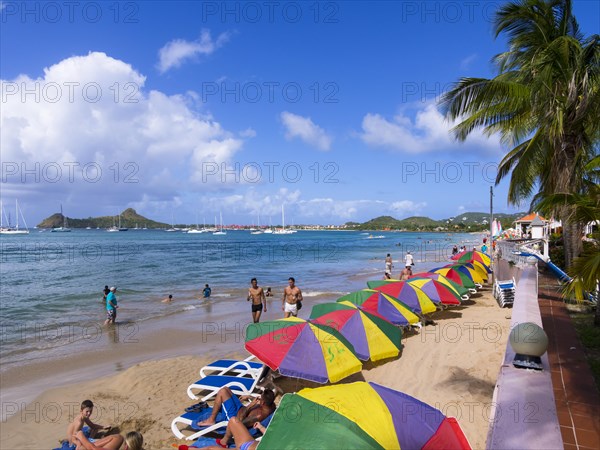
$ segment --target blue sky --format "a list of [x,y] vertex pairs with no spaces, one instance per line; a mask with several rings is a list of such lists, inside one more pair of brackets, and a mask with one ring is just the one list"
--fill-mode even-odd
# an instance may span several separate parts
[[[417,214],[442,219],[467,211],[489,211],[489,188],[504,150],[496,139],[475,134],[464,144],[454,142],[436,106],[436,97],[462,76],[493,76],[492,56],[504,50],[504,40],[493,38],[491,18],[501,2],[119,2],[42,3],[2,1],[1,8],[0,77],[2,81],[2,198],[6,205],[18,198],[30,226],[60,209],[60,203],[70,217],[110,215],[131,206],[154,220],[183,222],[210,221],[222,210],[225,223],[252,223],[260,212],[262,222],[279,223],[282,203],[286,205],[286,218],[297,223],[342,223],[386,215],[402,218]],[[575,13],[585,34],[600,33],[600,7],[597,1],[574,1]],[[524,210],[529,206],[509,207],[506,202],[507,182],[496,187],[495,210],[503,213]]]

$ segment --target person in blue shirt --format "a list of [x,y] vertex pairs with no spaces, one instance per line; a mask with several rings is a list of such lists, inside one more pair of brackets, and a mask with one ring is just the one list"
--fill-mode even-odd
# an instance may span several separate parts
[[104,324],[106,325],[115,323],[117,315],[117,299],[115,293],[117,289],[116,287],[111,287],[106,299],[107,318]]
[[208,284],[205,284],[205,288],[203,290],[203,298],[207,299],[208,298],[210,297],[211,293],[211,289]]

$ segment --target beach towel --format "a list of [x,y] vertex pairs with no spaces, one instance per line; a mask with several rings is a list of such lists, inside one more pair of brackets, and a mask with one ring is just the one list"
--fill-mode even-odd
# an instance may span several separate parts
[[[190,446],[190,447],[194,448],[217,447],[219,446],[216,441],[216,439],[204,437],[201,437]],[[233,440],[231,440],[230,444],[229,442],[228,448],[235,448],[235,444]]]
[[[66,439],[61,442],[61,447],[53,449],[54,450],[76,450],[77,445],[73,443],[74,444],[69,444],[67,439]],[[91,430],[89,426],[84,426],[81,431],[82,431],[84,435],[90,442],[95,442],[93,441],[95,440],[90,438]]]

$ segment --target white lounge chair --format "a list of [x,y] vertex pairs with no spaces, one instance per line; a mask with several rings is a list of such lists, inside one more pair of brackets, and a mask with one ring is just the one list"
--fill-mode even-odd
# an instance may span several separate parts
[[[201,413],[186,413],[177,417],[172,421],[171,428],[173,433],[178,439],[193,440],[212,432],[219,432],[224,435],[229,419],[218,422],[213,425],[205,427],[199,427],[196,425],[198,421],[203,420],[210,415],[211,410],[210,408]],[[195,431],[194,433],[187,435],[183,433],[179,426],[181,424]],[[266,428],[269,425],[274,413],[272,413],[260,423]],[[253,428],[249,430],[252,436],[258,435],[258,430]]]
[[[221,387],[229,387],[234,394],[239,395],[246,395],[257,396],[260,394],[254,391],[261,388],[257,386],[258,380],[262,378],[260,375],[255,377],[230,376],[224,375],[209,375],[193,383],[188,387],[187,392],[188,396],[192,399],[200,399],[200,401],[206,401],[215,396]],[[193,392],[196,391],[203,392],[208,391],[208,393],[201,398]]]
[[513,304],[516,290],[516,283],[514,277],[509,280],[495,280],[494,285],[493,292],[494,290],[494,296],[498,302],[499,306],[504,307]]
[[251,361],[255,356],[251,356],[244,360],[223,359],[215,361],[201,368],[199,374],[203,378],[209,375],[218,375],[235,374],[235,376],[250,376],[253,378],[260,376],[264,367],[264,364],[255,361]]

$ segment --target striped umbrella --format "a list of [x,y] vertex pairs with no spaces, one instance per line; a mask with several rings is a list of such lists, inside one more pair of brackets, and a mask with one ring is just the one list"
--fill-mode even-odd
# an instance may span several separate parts
[[428,297],[421,289],[404,281],[401,282],[391,283],[377,287],[376,290],[392,296],[407,305],[413,312],[421,314],[428,314],[436,311],[436,306],[433,300]]
[[310,322],[328,326],[337,330],[352,344],[359,359],[375,361],[398,356],[402,346],[401,341],[403,331],[376,313],[363,310],[348,301],[338,303],[326,303],[313,306],[310,316]]
[[457,269],[450,267],[439,267],[441,268],[432,269],[432,273],[438,273],[459,284],[475,293],[476,291],[476,286],[472,278],[468,275]]
[[486,254],[479,251],[468,251],[454,256],[452,259],[456,260],[461,263],[463,262],[480,261],[488,267],[491,263],[490,257]]
[[321,387],[313,389],[303,389],[297,393],[284,395],[264,436],[259,445],[260,450],[314,449],[318,450],[341,449],[470,450],[470,446],[456,419],[445,417],[442,412],[408,395],[375,383],[355,382],[355,383]]
[[472,264],[468,263],[463,263],[459,264],[449,265],[445,267],[454,268],[462,272],[471,278],[476,285],[484,282],[487,277],[487,273],[485,276],[478,271]]
[[410,307],[389,295],[384,294],[374,290],[366,289],[348,294],[341,297],[336,300],[337,303],[348,302],[364,310],[378,314],[395,325],[402,326],[406,326],[418,323],[420,319],[416,314],[412,312]]
[[444,305],[461,305],[461,299],[459,295],[448,286],[430,278],[411,278],[406,282],[409,284],[417,287],[423,291],[432,301],[439,302]]
[[421,272],[413,275],[411,278],[430,278],[435,280],[451,288],[454,292],[460,296],[462,300],[468,300],[470,293],[468,289],[444,276],[438,273],[430,272]]
[[247,327],[245,348],[272,369],[277,370],[284,375],[324,383],[328,381],[334,383],[361,370],[362,364],[356,356],[353,346],[336,330],[330,327],[315,323],[311,323],[299,318],[291,317],[289,318],[251,324]]

